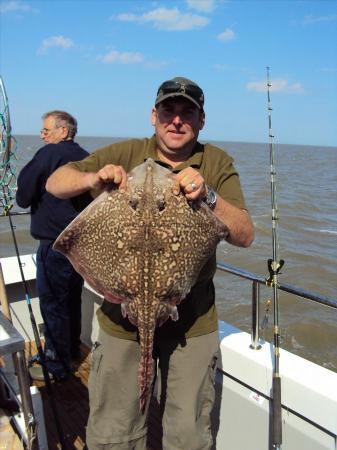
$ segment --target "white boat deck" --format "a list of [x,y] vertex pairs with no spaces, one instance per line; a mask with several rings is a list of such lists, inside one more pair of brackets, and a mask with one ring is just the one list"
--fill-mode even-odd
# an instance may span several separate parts
[[[268,343],[261,343],[261,350],[250,349],[251,340],[250,335],[224,322],[220,322],[221,355],[216,385],[217,391],[216,405],[212,415],[215,426],[216,444],[213,450],[271,450],[271,419],[270,415],[273,360],[273,346]],[[282,402],[282,419],[283,439],[282,450],[337,450],[337,374],[327,369],[281,349],[280,356],[280,367]],[[28,339],[30,329],[17,261],[15,257],[0,259],[10,302],[15,311],[15,315],[21,318],[15,323],[20,333]],[[89,345],[97,333],[97,326],[95,312],[102,299],[90,289],[86,287],[83,294],[83,333],[82,340]],[[34,286],[35,272],[34,256],[27,255],[21,258],[26,279]],[[42,322],[38,309],[38,300],[33,297],[32,302],[37,313],[37,323]]]

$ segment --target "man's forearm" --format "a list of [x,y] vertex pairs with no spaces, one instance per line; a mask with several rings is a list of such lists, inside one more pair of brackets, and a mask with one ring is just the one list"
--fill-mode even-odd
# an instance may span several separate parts
[[96,174],[90,173],[81,172],[73,168],[66,166],[62,166],[55,171],[48,179],[46,185],[46,190],[50,193],[59,198],[64,199],[70,198],[81,194],[91,189],[92,185],[92,180],[95,175]]
[[240,209],[232,205],[218,196],[216,206],[214,210],[215,215],[228,227],[229,233],[227,240],[231,244],[242,247],[249,247],[254,239],[254,229],[252,221],[248,211]]

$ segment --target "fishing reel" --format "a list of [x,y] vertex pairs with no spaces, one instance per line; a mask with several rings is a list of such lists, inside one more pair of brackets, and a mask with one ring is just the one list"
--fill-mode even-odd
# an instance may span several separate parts
[[271,287],[274,285],[275,281],[275,276],[279,275],[281,273],[280,271],[282,268],[285,262],[283,259],[280,259],[279,262],[268,259],[268,264],[267,262],[268,267],[269,275],[265,282],[267,287]]

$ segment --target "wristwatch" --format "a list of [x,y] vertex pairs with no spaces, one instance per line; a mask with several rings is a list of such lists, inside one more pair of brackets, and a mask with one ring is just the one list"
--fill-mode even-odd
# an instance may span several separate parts
[[217,196],[216,193],[210,186],[206,185],[207,192],[206,194],[206,198],[205,196],[204,201],[212,210],[215,208],[217,200]]

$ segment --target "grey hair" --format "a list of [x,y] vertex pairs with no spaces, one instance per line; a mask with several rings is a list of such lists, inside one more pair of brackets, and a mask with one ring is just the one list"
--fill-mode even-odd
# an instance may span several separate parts
[[56,110],[52,111],[50,111],[43,114],[42,119],[44,120],[48,118],[49,117],[53,117],[57,126],[65,126],[68,130],[68,136],[66,137],[73,139],[75,136],[77,132],[77,121],[73,116],[68,113],[64,111]]

